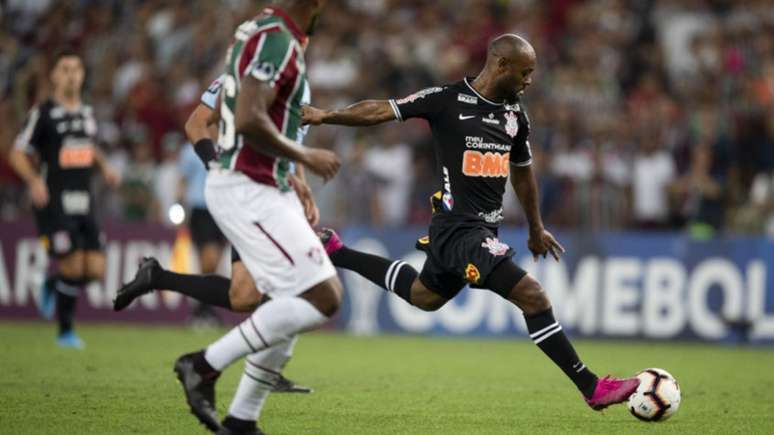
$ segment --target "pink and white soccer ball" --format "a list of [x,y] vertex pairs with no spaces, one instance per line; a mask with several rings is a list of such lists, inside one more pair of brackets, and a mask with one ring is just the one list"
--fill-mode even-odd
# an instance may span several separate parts
[[631,413],[640,420],[651,422],[666,420],[676,413],[679,408],[681,399],[681,393],[679,385],[675,378],[665,370],[657,368],[649,368],[638,373],[637,377],[640,381],[639,388],[628,398],[628,407]]

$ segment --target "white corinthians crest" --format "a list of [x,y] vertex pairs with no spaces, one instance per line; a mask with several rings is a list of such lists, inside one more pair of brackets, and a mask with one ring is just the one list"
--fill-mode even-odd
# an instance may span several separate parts
[[505,128],[506,132],[509,136],[513,138],[517,135],[518,131],[518,120],[517,115],[513,112],[509,112],[505,114],[506,122]]

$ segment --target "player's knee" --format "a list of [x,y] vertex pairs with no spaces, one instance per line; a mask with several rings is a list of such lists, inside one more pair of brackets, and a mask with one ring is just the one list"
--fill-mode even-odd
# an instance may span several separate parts
[[431,291],[424,286],[418,278],[412,287],[411,294],[411,299],[410,303],[414,306],[424,311],[433,312],[431,311],[436,311],[443,307],[448,300],[441,297]]
[[263,295],[260,292],[252,283],[252,281],[248,282],[245,280],[233,280],[229,289],[229,299],[232,311],[239,312],[251,312],[255,310],[260,303]]
[[220,246],[215,243],[207,243],[199,251],[199,256],[201,271],[206,274],[213,273],[217,270],[222,251]]
[[537,280],[528,275],[519,281],[513,289],[509,298],[512,301],[523,311],[525,315],[534,315],[545,311],[551,308],[550,301],[545,291]]
[[101,254],[91,254],[87,256],[84,264],[84,268],[83,275],[86,279],[91,280],[100,280],[104,278],[105,272],[105,260],[104,255],[100,253]]
[[85,265],[84,256],[82,252],[76,251],[58,260],[58,271],[63,277],[72,280],[80,280],[84,278],[86,270]]
[[318,309],[321,313],[327,317],[333,316],[338,310],[342,301],[343,287],[337,276],[324,281],[316,285],[300,296],[305,299]]

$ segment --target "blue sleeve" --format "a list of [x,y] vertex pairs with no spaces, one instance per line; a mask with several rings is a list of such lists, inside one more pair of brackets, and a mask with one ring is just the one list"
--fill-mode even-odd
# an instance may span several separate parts
[[212,82],[205,92],[201,96],[200,102],[214,111],[217,100],[218,95],[222,86],[223,74],[216,79]]

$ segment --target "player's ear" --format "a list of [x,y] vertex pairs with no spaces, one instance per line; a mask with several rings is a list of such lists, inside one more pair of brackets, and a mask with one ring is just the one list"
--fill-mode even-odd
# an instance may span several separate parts
[[510,63],[508,59],[504,57],[498,57],[497,62],[497,66],[499,71],[506,71],[509,67],[509,63]]

